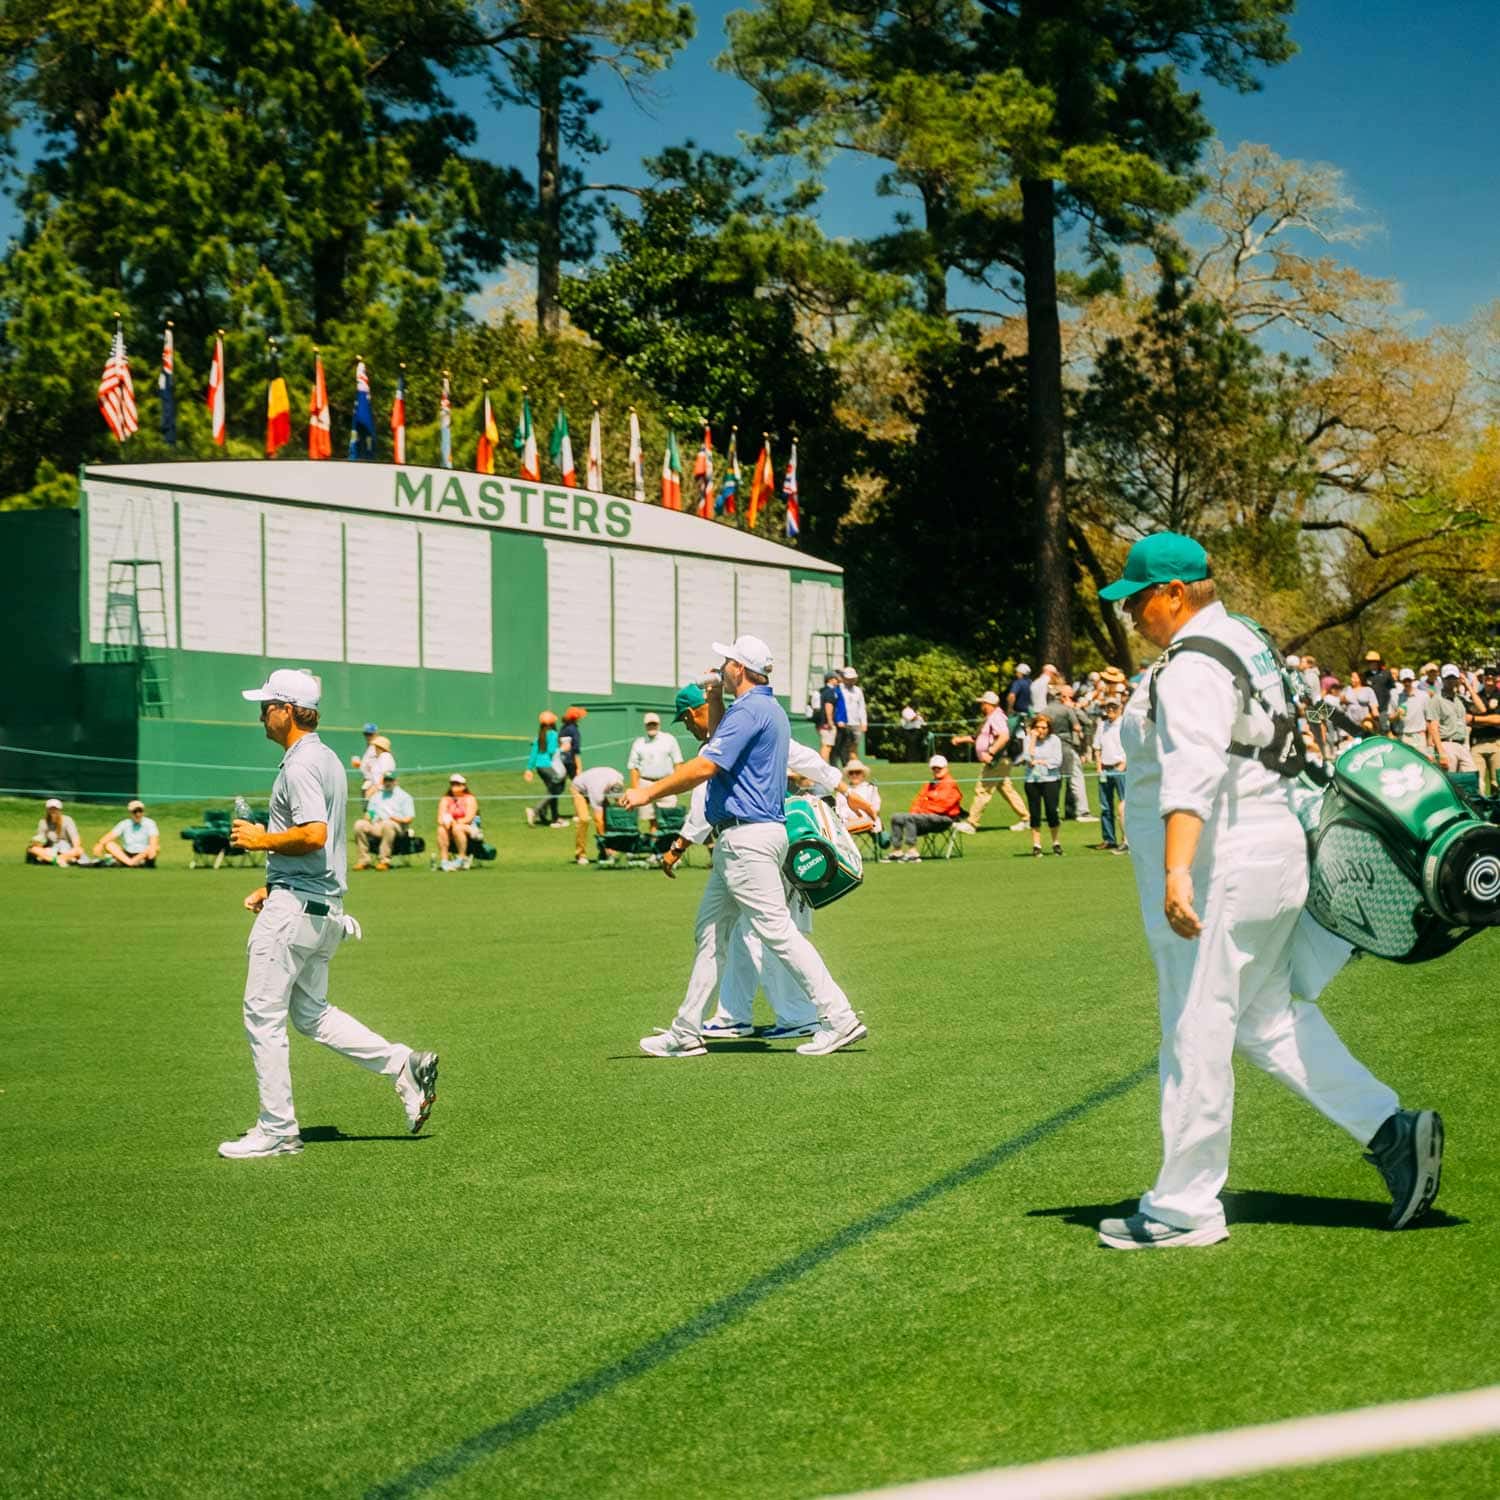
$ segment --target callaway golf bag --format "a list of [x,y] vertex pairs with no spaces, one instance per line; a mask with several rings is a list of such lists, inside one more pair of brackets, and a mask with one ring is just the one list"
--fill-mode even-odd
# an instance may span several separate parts
[[1420,962],[1443,955],[1487,926],[1500,926],[1500,828],[1477,817],[1437,767],[1398,740],[1367,739],[1339,755],[1322,797],[1301,814],[1309,831],[1310,877],[1307,911],[1322,926],[1360,950],[1399,962]]
[[813,909],[824,907],[853,891],[862,881],[862,860],[853,839],[834,810],[817,798],[806,796],[789,797],[785,804],[788,850],[782,872],[803,900]]

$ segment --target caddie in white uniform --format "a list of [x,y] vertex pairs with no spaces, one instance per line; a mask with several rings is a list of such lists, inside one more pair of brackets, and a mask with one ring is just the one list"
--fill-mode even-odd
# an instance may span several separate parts
[[[662,733],[660,716],[653,712],[645,715],[643,723],[644,733],[635,739],[630,749],[627,765],[631,785],[648,787],[669,774],[682,762],[681,750],[674,736]],[[657,800],[657,806],[676,807],[677,797],[664,797]],[[652,820],[653,829],[656,821],[653,813]]]
[[[1291,999],[1292,938],[1309,889],[1306,838],[1290,803],[1293,782],[1247,752],[1272,743],[1272,716],[1288,713],[1277,655],[1218,603],[1206,552],[1191,538],[1163,532],[1133,545],[1121,579],[1100,591],[1105,600],[1121,600],[1137,631],[1160,649],[1196,636],[1223,643],[1241,660],[1256,695],[1247,707],[1234,674],[1212,656],[1180,646],[1143,678],[1127,706],[1122,734],[1127,756],[1127,805],[1141,909],[1159,984],[1161,1117],[1164,1152],[1160,1174],[1133,1216],[1100,1224],[1100,1243],[1122,1249],[1202,1246],[1228,1237],[1220,1195],[1227,1175],[1234,1087],[1232,1057],[1236,1047],[1353,1136],[1382,1174],[1393,1199],[1389,1228],[1413,1223],[1437,1194],[1443,1129],[1435,1112],[1402,1110],[1395,1093],[1355,1060],[1316,1005]],[[1156,681],[1155,723],[1151,719],[1151,678]]]
[[[705,1011],[725,972],[739,921],[744,915],[768,952],[781,960],[819,1016],[819,1031],[796,1050],[807,1055],[824,1055],[849,1045],[868,1033],[817,952],[792,919],[781,867],[787,852],[784,806],[790,733],[786,714],[769,689],[772,655],[764,642],[746,634],[727,647],[714,642],[713,650],[724,658],[722,681],[711,684],[707,695],[709,738],[701,753],[649,789],[631,789],[622,796],[622,806],[639,808],[659,796],[676,795],[707,783],[704,814],[717,839],[714,864],[696,916],[696,954],[684,1001],[670,1028],[641,1040],[642,1051],[661,1058],[704,1055],[702,1032]],[[724,706],[726,688],[733,701]]]
[[319,679],[304,671],[284,668],[272,672],[263,687],[244,691],[243,698],[258,703],[266,735],[285,751],[272,791],[268,827],[237,820],[232,825],[233,842],[244,850],[266,850],[266,885],[245,898],[245,907],[258,914],[249,939],[244,1018],[258,1085],[261,1112],[255,1125],[238,1139],[221,1143],[218,1154],[234,1159],[292,1154],[303,1149],[292,1098],[287,1030],[288,1015],[296,1029],[367,1069],[391,1077],[413,1135],[426,1123],[436,1095],[438,1056],[383,1039],[327,1001],[329,961],[345,936],[361,937],[358,923],[343,914],[342,897],[347,888],[346,814],[347,780],[341,760],[318,736]]

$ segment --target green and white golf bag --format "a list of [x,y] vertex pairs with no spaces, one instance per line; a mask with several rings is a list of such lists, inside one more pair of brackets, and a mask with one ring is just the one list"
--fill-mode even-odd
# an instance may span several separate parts
[[1500,828],[1477,817],[1435,765],[1399,741],[1381,738],[1356,743],[1339,755],[1321,799],[1309,798],[1301,814],[1309,832],[1310,884],[1307,911],[1320,925],[1360,950],[1398,962],[1417,963],[1445,954],[1487,926],[1500,926]]
[[862,883],[862,859],[853,839],[834,810],[817,798],[806,796],[789,797],[785,804],[788,851],[783,867],[784,874],[806,903],[816,909],[830,904],[856,889]]

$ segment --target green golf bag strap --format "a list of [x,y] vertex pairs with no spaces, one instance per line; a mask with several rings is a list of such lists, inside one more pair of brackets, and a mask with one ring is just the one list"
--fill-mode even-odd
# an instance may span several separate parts
[[1255,746],[1232,740],[1227,747],[1229,754],[1256,761],[1282,777],[1294,779],[1306,769],[1306,758],[1299,733],[1296,712],[1279,712],[1258,692],[1240,656],[1224,643],[1208,636],[1188,636],[1172,642],[1152,668],[1149,683],[1148,720],[1155,725],[1158,696],[1158,675],[1177,654],[1189,652],[1209,657],[1230,673],[1240,694],[1242,713],[1258,703],[1270,719],[1273,727],[1273,739],[1268,746]]

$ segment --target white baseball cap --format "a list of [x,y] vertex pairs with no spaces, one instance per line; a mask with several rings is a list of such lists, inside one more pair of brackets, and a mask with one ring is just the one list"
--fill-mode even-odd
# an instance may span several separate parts
[[946,768],[949,764],[947,758],[941,755],[933,755],[928,762],[930,769],[939,769]]
[[1032,668],[1025,663],[1019,663],[1015,669],[1018,676],[1030,676]]
[[1454,678],[1455,679],[1461,678],[1462,675],[1459,668],[1454,663],[1447,663],[1442,666],[1440,674],[1441,678],[1446,679]]
[[54,809],[61,810],[63,806],[62,800],[55,798],[51,798],[46,800],[45,805],[45,809]]
[[656,724],[659,728],[661,722],[660,716],[653,712],[645,714],[643,722],[646,725]]
[[1297,669],[1301,667],[1301,658],[1295,654],[1288,654],[1285,659],[1285,664],[1288,668]]
[[448,779],[450,785],[455,783],[460,785],[467,786],[466,777],[461,773],[452,773]]
[[1404,681],[1415,681],[1415,675],[1411,668],[1402,668],[1399,673],[1399,680]]
[[738,662],[750,671],[763,675],[770,675],[772,668],[772,655],[770,647],[760,638],[746,634],[737,637],[732,644],[727,646],[717,642],[712,642],[712,650],[724,659]]
[[317,676],[299,669],[282,668],[273,671],[261,688],[242,691],[242,696],[245,700],[260,702],[281,702],[293,706],[314,709],[320,705],[321,685]]
[[1000,701],[997,693],[992,690],[988,690],[979,697],[978,702],[988,706],[998,706]]

